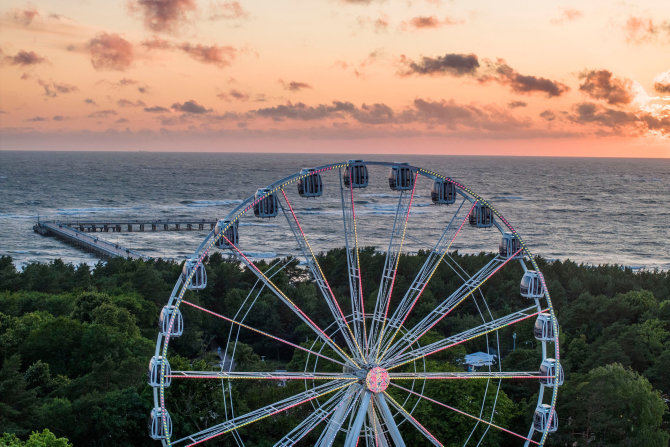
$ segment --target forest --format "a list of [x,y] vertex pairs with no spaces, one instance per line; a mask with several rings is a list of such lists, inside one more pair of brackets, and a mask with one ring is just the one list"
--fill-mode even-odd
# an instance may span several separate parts
[[[158,446],[147,434],[147,421],[153,405],[152,389],[147,383],[147,368],[155,348],[159,316],[181,271],[181,264],[162,260],[140,261],[113,259],[95,265],[72,265],[56,260],[48,264],[32,263],[18,271],[9,256],[0,257],[0,433],[0,446]],[[568,261],[539,261],[560,323],[560,352],[566,380],[558,393],[559,430],[548,438],[547,446],[637,446],[666,447],[670,438],[670,272],[635,271],[617,266],[587,266]],[[183,305],[184,335],[171,341],[169,359],[173,369],[214,371],[231,329],[228,323]],[[208,285],[204,290],[187,292],[187,301],[232,318],[258,278],[236,261],[217,253],[206,258]],[[171,413],[176,432],[191,433],[217,422],[224,413],[220,380],[173,380],[167,396],[178,408]],[[234,356],[235,368],[241,371],[303,371],[306,353],[242,330]],[[267,288],[261,292],[245,323],[302,346],[318,346],[313,334]],[[319,325],[328,326],[329,314],[313,281],[296,261],[257,262],[260,270],[276,269],[273,281]],[[536,403],[537,383],[502,381],[492,422],[526,435]],[[394,396],[416,406],[413,415],[446,446],[461,445],[473,429],[473,422],[462,415],[393,391]],[[505,370],[537,370],[539,343],[534,339],[532,319],[498,331],[496,351]],[[471,413],[491,410],[493,392],[486,394],[483,382],[457,380],[426,384],[423,394]],[[311,408],[307,404],[239,430],[247,445],[270,446],[306,416]],[[283,387],[252,380],[230,386],[238,412],[252,410],[301,390],[305,384],[293,382]],[[481,287],[491,310],[504,312],[519,304],[520,266],[509,264]],[[462,283],[452,269],[440,265],[417,305],[417,314],[425,313]],[[433,371],[462,371],[464,354],[489,349],[482,339],[427,357],[424,368]],[[347,257],[341,248],[317,256],[337,296],[348,296]],[[361,252],[362,280],[367,305],[373,306],[385,256],[369,247]],[[424,337],[431,341],[478,324],[475,303],[464,302],[460,311],[442,321]],[[402,255],[395,286],[401,295],[406,290],[428,254]],[[492,254],[465,255],[454,252],[448,256],[466,272],[476,272],[492,258]],[[522,446],[521,440],[491,427],[484,438],[483,446]],[[408,445],[428,445],[426,438],[406,424],[400,427]],[[213,445],[237,445],[230,434],[209,443]],[[475,428],[474,438],[480,437],[488,427],[481,424]],[[311,445],[318,433],[308,435],[301,445]],[[328,371],[328,364],[318,363],[322,371]]]

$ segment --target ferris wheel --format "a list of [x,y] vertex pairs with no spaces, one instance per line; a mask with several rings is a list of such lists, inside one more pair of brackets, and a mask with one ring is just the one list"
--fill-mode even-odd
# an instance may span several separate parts
[[[150,361],[148,382],[153,388],[153,407],[149,420],[149,435],[167,447],[206,444],[245,445],[252,429],[299,411],[300,418],[271,441],[276,446],[302,445],[403,446],[407,443],[442,446],[444,442],[478,446],[491,434],[516,438],[520,445],[542,445],[559,424],[556,412],[557,389],[563,382],[558,340],[558,324],[543,275],[528,248],[514,228],[488,201],[457,181],[433,171],[403,163],[353,160],[306,169],[263,187],[218,222],[185,265],[161,314],[155,352]],[[253,279],[237,291],[233,312],[223,313],[198,301],[197,291],[208,288],[204,259],[216,252],[227,255]],[[189,322],[184,313],[223,327],[216,337],[209,337],[206,349],[217,353],[218,362],[200,362],[208,367],[175,369],[170,341],[188,333]],[[205,425],[192,430],[181,427],[187,407],[173,392],[176,384],[198,379],[219,387],[217,410],[211,410]],[[534,390],[528,399],[536,399],[535,410],[522,431],[497,420],[504,387],[511,382]],[[485,295],[486,284],[505,268],[519,273],[519,293],[494,306]],[[519,337],[534,347],[534,368],[520,368],[505,359],[509,352],[502,340],[520,327],[531,328]],[[246,371],[239,353],[255,342],[266,352],[291,352],[291,362],[263,361]],[[441,426],[420,419],[429,412],[458,418],[462,439],[440,439]],[[239,404],[249,382],[269,384],[274,401],[251,408],[249,402]],[[460,264],[454,250],[471,248],[492,253],[475,272]],[[460,400],[434,392],[437,384],[453,385],[467,382],[473,395]],[[302,340],[278,332],[275,316],[301,328]],[[281,304],[282,313],[263,320],[257,318],[270,299]],[[307,304],[299,290],[307,283],[318,297],[318,306]],[[347,264],[338,265],[323,252],[338,247]],[[438,271],[452,278],[454,286],[430,284]],[[302,286],[281,279],[291,268]],[[407,254],[416,254],[419,264],[406,263]],[[452,351],[466,355],[443,358]],[[411,280],[400,281],[399,270]],[[273,262],[256,262],[261,258],[274,258]],[[381,248],[371,254],[370,245]]]

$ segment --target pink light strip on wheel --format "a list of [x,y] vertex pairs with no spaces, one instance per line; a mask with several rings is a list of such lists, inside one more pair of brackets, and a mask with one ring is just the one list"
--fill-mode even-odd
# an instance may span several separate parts
[[323,358],[338,364],[345,366],[345,364],[339,361],[296,344],[290,342],[281,338],[239,322],[207,309],[185,300],[182,300],[183,303],[226,321],[240,326],[244,328],[268,337],[293,347]]
[[386,353],[391,347],[394,340],[403,325],[430,281],[435,272],[457,236],[468,219],[477,202],[475,201],[456,232],[445,249],[444,252],[436,264],[433,270],[417,295],[409,309],[406,313],[400,325],[399,325],[381,356],[382,359]]
[[270,284],[271,284],[278,293],[282,295],[282,297],[296,309],[301,316],[311,324],[313,328],[321,334],[324,338],[332,343],[332,346],[336,348],[345,358],[358,367],[359,365],[350,357],[315,323],[292,301],[278,288],[274,284],[256,265],[251,262],[247,256],[239,250],[239,248],[235,245],[223,234],[220,235],[227,243],[231,247],[240,254],[250,266]]
[[379,351],[381,347],[381,341],[384,336],[385,327],[388,316],[393,289],[397,273],[397,269],[399,264],[400,256],[406,233],[407,225],[418,178],[418,170],[415,177],[406,215],[405,220],[402,238],[401,241],[391,282],[382,325],[379,337],[380,342],[377,346],[377,350],[375,354],[377,363],[379,360]]
[[512,325],[537,315],[547,310],[545,309],[512,321],[503,325],[477,334],[471,337],[464,339],[460,341],[419,356],[408,360],[404,362],[392,366],[386,369],[390,370],[406,364],[453,347],[489,333]]
[[512,435],[537,445],[539,445],[539,443],[531,439],[507,429],[470,414],[430,398],[398,385],[391,383],[392,385],[409,393],[417,396],[428,401],[456,412],[460,414],[476,420],[483,423]]
[[390,400],[394,403],[398,410],[402,411],[403,415],[408,418],[412,420],[416,425],[420,427],[420,429],[437,443],[439,446],[444,447],[442,443],[428,430],[402,406],[396,401],[386,392],[384,392],[384,396]]
[[202,439],[193,443],[187,445],[186,447],[190,447],[207,441],[227,433],[231,431],[236,430],[245,426],[266,418],[290,410],[290,409],[308,402],[343,388],[352,384],[347,384],[340,387],[320,394],[282,408],[268,414],[242,424],[232,429],[227,430],[210,436]]
[[301,225],[283,188],[282,187],[281,191],[286,202],[303,238],[308,247],[317,267],[330,294],[338,310],[347,329],[351,336],[353,341],[362,357],[363,359],[364,355],[360,350],[361,349],[352,332],[337,300],[320,266],[308,241]]
[[[444,376],[402,377],[395,377],[392,375],[389,377],[394,380],[436,380],[434,379],[443,380],[464,380],[487,379],[555,379],[555,376],[542,376],[536,375],[528,376],[524,375],[516,376],[499,375],[479,376],[467,377],[469,376],[461,376],[457,377],[453,376]],[[176,377],[174,376],[168,376],[171,377]]]
[[240,380],[314,380],[339,380],[344,379],[357,380],[358,378],[354,376],[349,377],[345,376],[331,376],[327,377],[319,376],[279,376],[269,377],[247,376],[236,376],[228,377],[217,375],[166,375],[165,377],[173,378],[194,379],[205,379]]
[[[360,268],[360,264],[358,244],[357,231],[357,226],[356,219],[354,198],[353,193],[353,174],[350,181],[351,203],[352,215],[354,227],[355,244],[356,254],[356,258],[358,275],[359,285],[359,289],[361,308],[363,328],[363,338],[365,343],[365,347],[366,355],[369,351],[366,330],[366,319],[365,314],[363,294],[362,283],[362,274]],[[351,170],[349,167],[351,175],[352,174]]]
[[[456,303],[445,313],[441,316],[434,322],[415,339],[415,341],[421,338],[444,318],[457,306],[471,295],[477,290],[511,260],[515,258],[524,248],[520,249],[513,255],[507,259],[485,278],[475,287]],[[408,349],[412,345],[409,344],[403,348],[394,358],[396,358]]]

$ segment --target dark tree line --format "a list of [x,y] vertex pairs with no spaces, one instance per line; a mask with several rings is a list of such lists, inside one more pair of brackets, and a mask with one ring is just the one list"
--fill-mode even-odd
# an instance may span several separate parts
[[[19,273],[8,256],[0,258],[0,426],[5,434],[0,445],[66,445],[66,438],[75,445],[159,445],[147,437],[146,423],[152,404],[152,390],[146,383],[146,369],[154,348],[159,312],[167,299],[182,266],[159,260],[146,262],[115,259],[94,267],[69,265],[57,260],[48,264],[30,264]],[[550,437],[550,445],[637,446],[667,446],[670,423],[667,404],[670,393],[670,274],[666,272],[635,272],[615,266],[588,267],[569,262],[540,262],[559,317],[562,361],[566,375],[565,385],[559,390],[559,432]],[[218,360],[217,347],[224,347],[231,327],[187,306],[182,306],[187,331],[171,343],[173,369],[211,370]],[[233,316],[257,279],[255,275],[216,253],[207,260],[208,288],[187,294],[187,299],[222,315]],[[169,390],[171,401],[180,402],[181,410],[172,414],[179,432],[195,432],[215,422],[224,411],[219,381],[174,381]],[[235,359],[238,370],[303,370],[305,353],[242,331]],[[308,346],[315,342],[312,332],[267,290],[263,290],[246,322],[290,341]],[[494,422],[526,434],[536,401],[537,384],[504,382],[498,396]],[[294,261],[272,279],[323,328],[333,321],[315,286]],[[500,331],[499,356],[507,370],[536,370],[539,346],[532,335],[533,320]],[[475,425],[467,418],[421,401],[413,414],[447,445],[465,437]],[[480,413],[485,384],[461,381],[428,384],[424,394],[474,414]],[[490,308],[501,313],[520,308],[518,289],[521,269],[510,264],[482,287]],[[290,383],[284,387],[253,381],[232,388],[238,415],[300,391],[302,384]],[[252,426],[242,429],[249,445],[271,445],[304,417],[310,408],[297,408],[280,417],[263,420],[261,431]],[[413,323],[462,283],[445,264],[438,269],[407,323]],[[424,337],[429,341],[479,325],[475,303],[468,299],[454,315],[446,318]],[[361,255],[367,311],[372,311],[385,255],[366,248]],[[347,266],[343,250],[334,250],[319,256],[336,296],[348,296]],[[428,370],[462,370],[462,355],[487,348],[484,340],[477,340],[427,358]],[[401,256],[394,294],[404,293],[427,255]],[[487,254],[465,256],[454,253],[449,255],[471,274],[492,258]],[[519,445],[518,439],[490,429],[483,446]],[[409,445],[425,445],[425,439],[405,425],[403,431]],[[484,399],[484,413],[492,411],[492,393]],[[399,401],[407,396],[395,390],[391,394]],[[259,269],[268,270],[273,263],[259,262]],[[519,334],[514,347],[512,333]],[[480,435],[486,426],[475,428]]]

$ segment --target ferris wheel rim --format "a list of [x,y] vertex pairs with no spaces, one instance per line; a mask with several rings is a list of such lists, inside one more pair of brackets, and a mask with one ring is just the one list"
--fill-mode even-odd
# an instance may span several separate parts
[[[492,204],[459,182],[438,173],[411,165],[406,165],[419,175],[434,180],[441,180],[451,183],[456,186],[457,193],[472,204],[481,203],[489,207],[493,213],[499,219],[494,219],[494,224],[501,233],[505,232],[498,220],[517,238],[522,247],[519,251],[523,253],[522,261],[526,257],[538,275],[544,288],[545,299],[548,306],[547,310],[552,317],[553,331],[555,335],[554,346],[554,359],[560,369],[560,358],[558,338],[558,326],[549,291],[544,278],[534,257],[522,238],[512,226]],[[228,222],[228,226],[220,228],[219,237],[244,214],[260,201],[289,185],[314,173],[326,172],[349,167],[351,161],[346,163],[333,163],[317,167],[310,173],[305,174],[301,172],[291,175],[272,183],[265,188],[266,193],[260,197],[252,196],[244,201],[226,216],[223,220]],[[217,238],[212,229],[190,259],[195,260],[196,268],[199,267],[216,242]],[[168,303],[178,309],[182,302],[186,291],[193,278],[192,273],[184,280],[178,279],[174,287]],[[154,407],[159,406],[163,411],[162,418],[165,425],[165,390],[164,381],[165,365],[162,363],[160,387],[154,388]],[[174,323],[175,315],[170,316],[169,332],[163,337],[160,333],[157,339],[155,353],[166,358],[170,339],[171,329]],[[549,422],[554,412],[558,386],[553,386],[549,417]],[[363,161],[368,166],[376,165],[390,167],[398,164],[393,162]],[[544,445],[548,431],[544,430],[539,445]],[[171,445],[169,436],[164,444]]]

